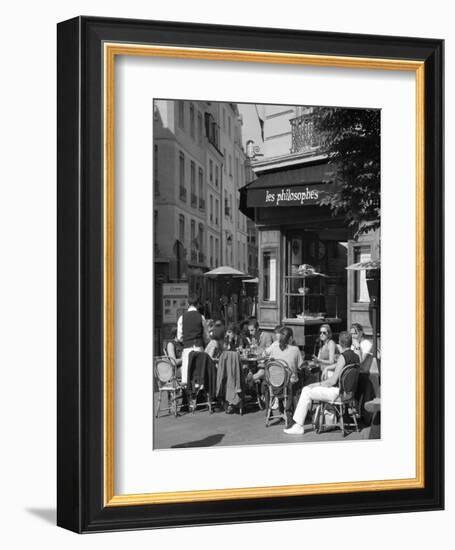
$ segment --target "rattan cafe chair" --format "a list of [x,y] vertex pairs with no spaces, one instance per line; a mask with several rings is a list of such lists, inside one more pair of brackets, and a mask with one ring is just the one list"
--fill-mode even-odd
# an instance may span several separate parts
[[[266,398],[266,413],[265,426],[268,427],[271,421],[277,419],[284,419],[286,427],[288,427],[288,421],[287,408],[289,396],[289,386],[291,375],[291,371],[286,361],[282,360],[277,360],[271,359],[264,365],[265,375],[265,379],[268,391]],[[275,397],[283,400],[282,413],[279,408],[274,411],[271,407]]]
[[[339,385],[340,391],[337,399],[329,402],[319,401],[315,400],[316,410],[313,423],[317,433],[323,432],[328,425],[325,422],[325,415],[326,411],[333,409],[336,415],[337,420],[336,424],[330,424],[330,426],[338,426],[341,430],[344,438],[347,434],[346,428],[351,427],[355,428],[355,431],[359,431],[357,420],[358,412],[355,397],[359,375],[359,365],[354,363],[344,366],[340,374]],[[347,424],[344,420],[344,415],[347,413],[353,421]]]
[[[175,361],[171,357],[165,356],[159,356],[154,358],[154,374],[158,389],[159,394],[158,398],[158,402],[155,415],[158,419],[160,412],[168,411],[171,415],[171,411],[177,418],[179,410],[177,401],[181,397],[182,391],[182,387],[180,382],[177,378],[177,367]],[[161,409],[162,394],[167,394],[168,407]]]

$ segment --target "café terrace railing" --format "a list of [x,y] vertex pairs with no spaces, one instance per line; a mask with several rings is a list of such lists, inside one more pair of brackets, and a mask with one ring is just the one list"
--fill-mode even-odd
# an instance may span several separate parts
[[310,152],[321,147],[322,143],[322,135],[314,131],[314,123],[313,121],[314,117],[313,113],[296,117],[290,120],[292,133],[291,153],[306,152]]

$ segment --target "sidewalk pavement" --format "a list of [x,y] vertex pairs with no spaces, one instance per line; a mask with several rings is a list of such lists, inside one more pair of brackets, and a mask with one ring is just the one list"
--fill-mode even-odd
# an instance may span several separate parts
[[265,413],[252,406],[242,416],[235,414],[228,415],[223,411],[216,411],[211,415],[206,408],[197,409],[195,413],[183,413],[176,418],[163,412],[159,418],[154,418],[154,449],[198,447],[295,443],[329,441],[346,441],[379,438],[379,429],[364,427],[358,432],[352,432],[344,438],[338,428],[319,434],[315,432],[310,424],[305,425],[306,432],[304,435],[294,436],[284,434],[284,421],[280,419],[265,427]]

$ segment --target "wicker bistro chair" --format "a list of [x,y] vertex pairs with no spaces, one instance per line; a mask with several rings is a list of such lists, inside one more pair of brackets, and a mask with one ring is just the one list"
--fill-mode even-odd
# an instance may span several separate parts
[[[271,359],[264,365],[265,375],[265,379],[268,391],[266,398],[266,415],[265,426],[268,427],[271,420],[279,418],[285,420],[286,429],[288,425],[287,407],[289,396],[289,386],[291,375],[291,370],[285,360],[277,360]],[[275,410],[279,413],[275,415],[272,408],[272,404],[275,397],[282,398],[283,400],[283,411],[281,412],[279,408]]]
[[[176,363],[171,357],[163,356],[159,356],[154,358],[154,373],[159,393],[157,409],[155,414],[157,419],[161,411],[167,411],[177,417],[178,413],[178,407],[177,400],[182,394],[182,386],[176,375],[177,369]],[[161,402],[163,393],[167,395],[168,403],[168,407],[161,409]]]
[[[357,432],[359,431],[357,420],[357,413],[355,397],[359,375],[359,365],[354,363],[344,366],[340,374],[339,385],[340,390],[339,395],[336,400],[328,402],[318,401],[315,400],[316,410],[313,421],[314,427],[317,433],[323,432],[327,426],[325,422],[325,414],[328,409],[333,409],[337,418],[337,423],[329,426],[338,426],[341,430],[344,438],[347,434],[346,427],[354,427]],[[344,416],[347,411],[353,422],[347,424],[344,420]]]

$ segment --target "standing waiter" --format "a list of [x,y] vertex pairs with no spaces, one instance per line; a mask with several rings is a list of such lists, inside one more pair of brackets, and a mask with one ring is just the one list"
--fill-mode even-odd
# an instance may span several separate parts
[[204,351],[204,344],[209,341],[209,337],[205,319],[197,309],[198,299],[198,295],[190,295],[188,299],[188,309],[183,315],[179,317],[177,324],[177,338],[183,343],[182,362],[181,375],[182,373],[182,384],[188,384],[188,362],[189,354],[193,351]]

